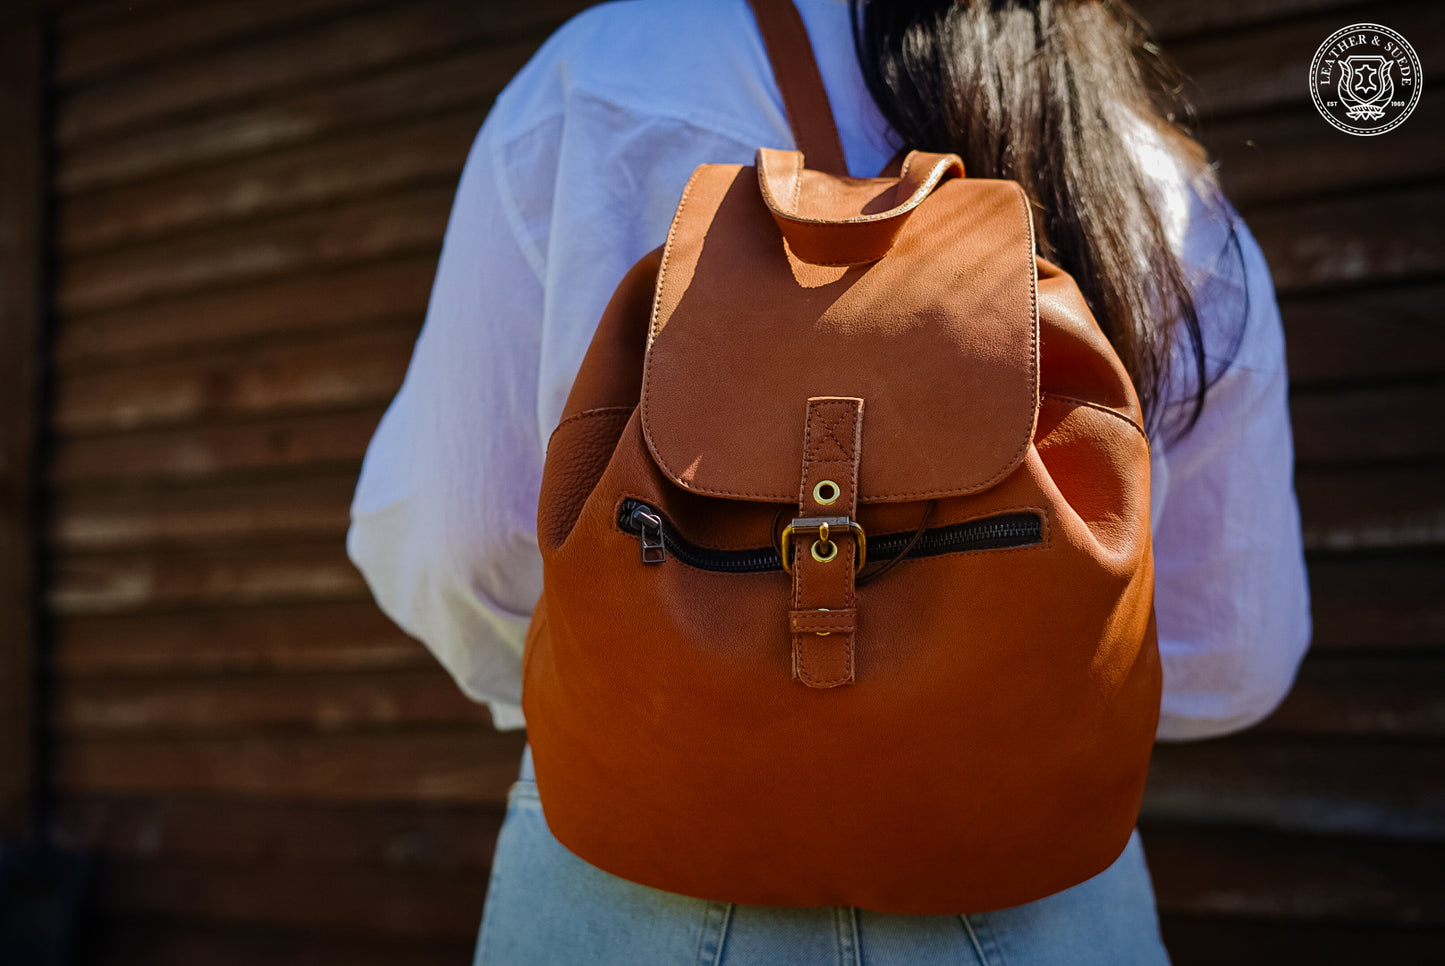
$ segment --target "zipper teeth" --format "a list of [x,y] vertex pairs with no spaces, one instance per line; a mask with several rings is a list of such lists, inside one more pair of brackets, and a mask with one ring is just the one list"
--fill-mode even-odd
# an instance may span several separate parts
[[[922,556],[977,544],[977,549],[994,549],[1035,544],[1042,541],[1042,522],[1035,513],[1015,513],[936,528],[924,532],[909,556]],[[660,537],[666,550],[682,562],[699,569],[741,573],[782,569],[780,554],[773,548],[729,551],[695,547],[677,536],[664,519]],[[878,536],[869,542],[869,560],[885,560],[894,558],[912,539],[911,531]],[[661,514],[654,507],[633,499],[626,499],[619,509],[619,524],[627,533],[642,536],[642,527],[633,517],[641,509],[661,520]]]
[[[1037,517],[1030,515],[1012,515],[1004,519],[989,519],[953,525],[964,529],[956,530],[941,528],[933,533],[925,532],[919,541],[918,548],[946,546],[956,543],[966,544],[987,541],[1031,538],[1041,539],[1041,527]],[[888,544],[896,543],[896,547],[886,545],[886,549],[896,552],[906,545],[911,533],[884,538]]]

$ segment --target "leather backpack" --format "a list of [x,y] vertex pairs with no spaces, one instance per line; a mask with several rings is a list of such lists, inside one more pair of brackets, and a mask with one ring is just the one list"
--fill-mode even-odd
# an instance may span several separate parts
[[752,0],[801,151],[760,149],[754,166],[702,165],[686,186],[664,245],[629,270],[604,313],[547,450],[537,519],[545,587],[526,640],[522,699],[544,817],[556,838],[588,863],[637,883],[705,899],[780,906],[852,905],[882,912],[956,914],[1016,905],[1060,891],[1105,870],[1122,851],[1136,822],[1159,711],[1161,675],[1153,620],[1147,441],[1134,388],[1069,274],[1036,256],[1029,202],[1016,182],[966,177],[958,156],[911,151],[891,177],[850,178],[803,25],[790,1]]

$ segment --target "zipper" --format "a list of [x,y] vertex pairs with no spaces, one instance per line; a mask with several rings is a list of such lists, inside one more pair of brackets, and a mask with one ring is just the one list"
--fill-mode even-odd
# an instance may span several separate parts
[[[723,550],[701,547],[682,538],[653,505],[627,497],[619,507],[618,523],[623,531],[640,539],[642,562],[652,564],[662,563],[669,554],[683,563],[698,569],[729,573],[757,573],[783,569],[780,553],[773,547],[738,550]],[[1036,512],[1014,512],[925,530],[909,554],[910,558],[956,552],[1023,547],[1042,543],[1042,519]],[[906,547],[913,536],[913,530],[868,537],[868,562],[894,559]]]

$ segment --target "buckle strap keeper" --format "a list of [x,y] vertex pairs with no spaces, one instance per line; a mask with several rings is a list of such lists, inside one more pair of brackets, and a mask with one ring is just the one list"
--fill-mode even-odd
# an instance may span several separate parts
[[823,609],[804,611],[790,611],[790,629],[797,634],[811,633],[824,636],[834,633],[852,633],[856,628],[856,608],[837,610]]

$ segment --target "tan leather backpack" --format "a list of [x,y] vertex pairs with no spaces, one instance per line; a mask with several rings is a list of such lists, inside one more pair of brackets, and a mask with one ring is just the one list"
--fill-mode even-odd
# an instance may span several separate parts
[[957,156],[910,152],[895,177],[850,179],[802,22],[790,2],[753,1],[802,152],[760,149],[755,167],[702,165],[689,180],[665,243],[627,273],[602,318],[546,454],[538,521],[546,584],[527,639],[522,698],[544,814],[555,837],[587,862],[638,883],[706,899],[785,906],[848,905],[900,913],[974,913],[1036,900],[1100,873],[1122,852],[1136,821],[1160,704],[1160,669],[1153,621],[1147,442],[1134,388],[1070,276],[1036,255],[1028,201],[1016,182],[966,178]]

